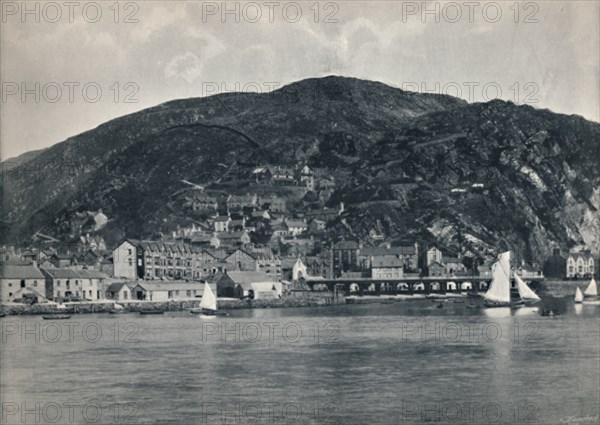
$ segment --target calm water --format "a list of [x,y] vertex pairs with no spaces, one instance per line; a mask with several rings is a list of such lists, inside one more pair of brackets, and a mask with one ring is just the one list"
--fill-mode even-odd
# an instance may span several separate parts
[[600,392],[600,307],[590,305],[577,308],[569,303],[567,312],[555,318],[542,317],[534,309],[466,309],[466,304],[448,302],[439,310],[431,300],[319,308],[234,311],[230,317],[207,319],[183,313],[169,313],[163,316],[117,315],[74,316],[68,321],[47,322],[36,316],[2,318],[1,380],[2,424],[63,423],[219,424],[224,423],[372,424],[477,423],[566,423],[570,417],[587,417],[587,423],[598,423]]

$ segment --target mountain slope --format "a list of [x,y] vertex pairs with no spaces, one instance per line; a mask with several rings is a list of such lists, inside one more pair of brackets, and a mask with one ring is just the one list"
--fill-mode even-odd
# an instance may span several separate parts
[[[76,212],[102,209],[110,220],[106,236],[113,240],[123,236],[144,237],[169,230],[189,218],[178,194],[184,189],[181,179],[206,185],[219,180],[235,164],[296,164],[302,162],[329,169],[339,183],[330,203],[344,202],[346,210],[343,222],[332,223],[328,231],[332,240],[343,235],[367,238],[370,231],[378,227],[390,239],[437,240],[448,246],[468,248],[477,240],[494,247],[511,247],[528,259],[542,259],[555,243],[564,248],[584,243],[592,248],[600,246],[600,174],[597,164],[600,153],[600,125],[575,116],[566,116],[500,101],[473,105],[449,96],[410,93],[378,83],[338,77],[304,80],[267,94],[225,94],[204,98],[173,101],[120,118],[25,158],[16,158],[23,165],[4,177],[2,186],[3,222],[1,230],[5,242],[29,237],[38,230],[67,239],[68,224]],[[40,172],[22,175],[23,168]]]

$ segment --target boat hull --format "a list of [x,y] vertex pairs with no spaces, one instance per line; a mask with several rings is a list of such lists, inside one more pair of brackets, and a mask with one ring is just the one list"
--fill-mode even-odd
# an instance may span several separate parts
[[45,320],[66,320],[71,318],[71,316],[69,315],[44,315],[41,317]]
[[513,308],[520,307],[526,305],[524,301],[498,302],[491,301],[487,300],[484,301],[484,306],[488,308],[505,307],[515,307]]

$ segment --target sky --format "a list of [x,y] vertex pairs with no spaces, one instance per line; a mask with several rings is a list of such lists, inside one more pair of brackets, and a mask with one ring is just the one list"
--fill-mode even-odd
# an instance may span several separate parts
[[29,151],[45,148],[114,118],[171,100],[210,95],[217,92],[242,91],[266,92],[304,78],[338,75],[374,80],[407,90],[451,94],[472,102],[498,98],[566,114],[576,114],[600,123],[600,2],[594,0],[413,2],[409,1],[271,1],[257,2],[149,1],[16,1],[0,0],[2,15],[0,25],[0,74],[2,96],[0,106],[0,158],[4,160]]

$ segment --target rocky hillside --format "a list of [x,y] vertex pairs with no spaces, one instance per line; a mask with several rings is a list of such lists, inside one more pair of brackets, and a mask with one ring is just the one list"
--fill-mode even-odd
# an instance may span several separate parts
[[389,240],[418,239],[464,249],[474,245],[513,249],[529,260],[544,258],[554,245],[566,248],[582,244],[598,251],[600,244],[600,168],[600,125],[576,116],[566,116],[501,101],[472,104],[447,96],[411,93],[373,82],[337,77],[304,80],[269,94],[225,94],[205,98],[174,101],[113,120],[44,150],[3,163],[1,235],[5,243],[26,240],[38,231],[63,239],[68,238],[70,219],[79,212],[103,210],[110,222],[101,230],[109,243],[123,236],[146,237],[169,230],[188,218],[178,195],[185,187],[181,180],[213,186],[236,164],[306,164],[328,168],[339,184],[329,203],[345,202],[346,212],[341,220],[329,224],[328,235],[333,239],[343,236],[365,237],[376,227]]

